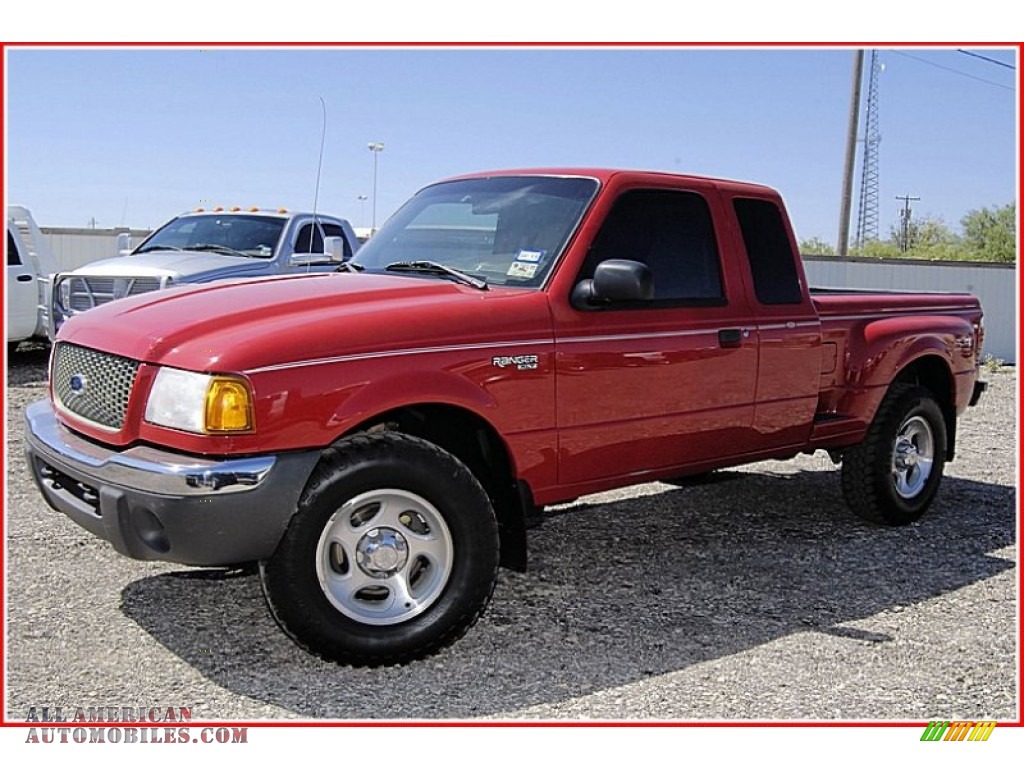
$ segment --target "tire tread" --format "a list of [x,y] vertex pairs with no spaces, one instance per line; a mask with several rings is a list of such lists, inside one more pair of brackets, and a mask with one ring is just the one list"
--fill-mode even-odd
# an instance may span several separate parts
[[[324,632],[313,634],[296,630],[294,624],[308,624],[310,619],[302,614],[302,606],[283,588],[281,564],[291,557],[300,557],[301,538],[291,523],[271,560],[260,563],[261,583],[268,607],[278,625],[294,642],[307,651],[324,659],[356,667],[376,667],[402,664],[432,655],[458,640],[479,621],[491,599],[497,581],[499,541],[498,529],[491,513],[491,525],[485,527],[488,539],[484,544],[495,555],[487,568],[487,593],[449,621],[446,630],[419,644],[398,651],[389,650],[384,643],[378,652],[352,651],[331,642]],[[310,515],[318,505],[322,496],[331,492],[334,480],[341,471],[361,462],[384,455],[423,452],[451,473],[450,480],[475,489],[481,504],[489,508],[487,495],[469,469],[457,458],[429,441],[400,432],[387,431],[352,436],[326,450],[300,498],[293,522],[302,515]]]
[[[934,486],[923,505],[915,511],[899,510],[889,501],[880,487],[878,462],[888,460],[891,450],[889,433],[913,400],[934,402],[930,391],[913,383],[895,382],[883,399],[873,420],[862,442],[845,451],[842,464],[841,485],[845,501],[856,516],[873,523],[891,526],[905,525],[919,518],[930,504],[934,493]],[[935,434],[937,456],[944,455],[944,434]],[[941,474],[944,460],[936,461],[933,471]]]

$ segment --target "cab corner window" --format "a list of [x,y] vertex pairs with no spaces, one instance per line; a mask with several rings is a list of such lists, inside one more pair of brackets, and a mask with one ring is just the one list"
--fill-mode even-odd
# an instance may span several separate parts
[[720,305],[725,303],[718,250],[710,211],[705,199],[697,193],[668,190],[631,190],[618,197],[590,249],[579,279],[590,279],[601,262],[612,259],[623,259],[644,263],[653,277],[654,303],[646,302],[641,306],[702,304]]
[[796,256],[793,251],[781,212],[775,204],[767,200],[737,198],[733,202],[741,231],[758,301],[765,305],[803,303],[803,294],[795,263]]

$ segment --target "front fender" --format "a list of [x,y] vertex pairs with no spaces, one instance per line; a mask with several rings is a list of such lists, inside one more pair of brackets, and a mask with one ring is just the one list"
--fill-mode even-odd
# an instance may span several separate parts
[[410,371],[390,375],[381,379],[374,379],[372,385],[365,386],[348,398],[341,402],[328,421],[331,431],[336,433],[332,441],[341,437],[357,426],[371,420],[375,417],[401,408],[425,405],[446,405],[463,409],[494,426],[499,404],[487,390],[458,375],[439,371]]

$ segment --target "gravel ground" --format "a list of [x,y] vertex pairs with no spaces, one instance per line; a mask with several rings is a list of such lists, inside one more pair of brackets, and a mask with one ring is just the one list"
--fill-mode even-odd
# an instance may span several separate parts
[[1016,371],[992,373],[987,397],[962,420],[958,452],[931,512],[919,523],[899,530],[871,526],[852,516],[842,503],[837,472],[823,454],[716,473],[703,485],[646,484],[547,510],[545,523],[530,533],[531,569],[525,574],[502,572],[490,609],[463,640],[429,660],[383,670],[354,670],[317,660],[293,645],[269,618],[255,575],[130,561],[44,505],[22,461],[22,408],[45,395],[45,349],[30,348],[15,355],[8,375],[7,620],[7,719],[23,719],[31,706],[192,706],[195,719],[474,719],[841,720],[1018,719],[1016,521]]

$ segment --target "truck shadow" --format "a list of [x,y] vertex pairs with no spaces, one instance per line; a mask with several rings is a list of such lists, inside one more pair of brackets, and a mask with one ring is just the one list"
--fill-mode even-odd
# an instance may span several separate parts
[[797,632],[821,632],[881,646],[895,638],[841,624],[923,601],[1014,568],[1014,563],[989,553],[1014,543],[1015,488],[947,477],[933,510],[918,524],[897,530],[871,526],[854,518],[842,503],[835,472],[807,472],[794,474],[726,473],[727,485],[648,486],[654,493],[557,514],[531,533],[531,570],[524,574],[503,572],[490,609],[464,639],[432,658],[403,667],[375,670],[343,668],[306,654],[280,632],[266,610],[257,577],[252,572],[188,571],[167,573],[133,582],[122,591],[122,611],[171,651],[219,686],[310,719],[459,719],[494,716],[590,694],[740,652]]

